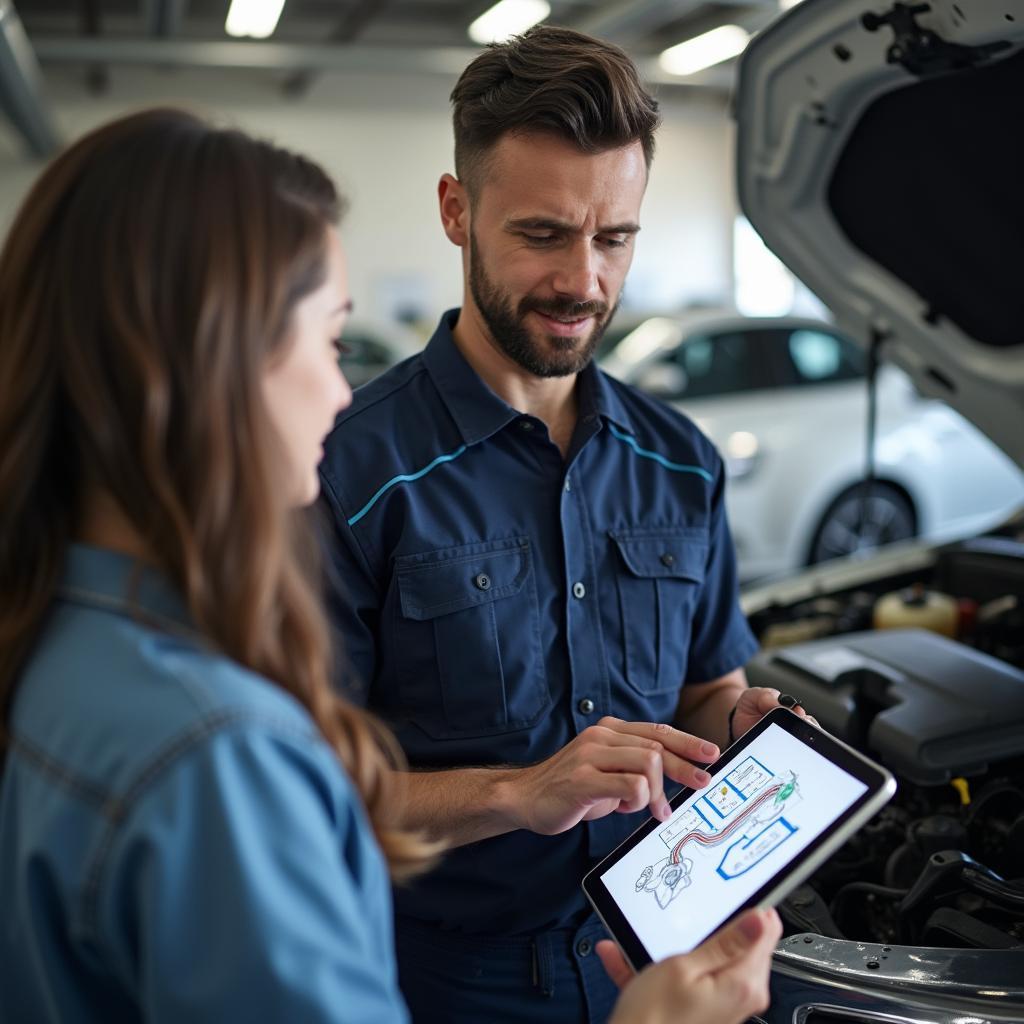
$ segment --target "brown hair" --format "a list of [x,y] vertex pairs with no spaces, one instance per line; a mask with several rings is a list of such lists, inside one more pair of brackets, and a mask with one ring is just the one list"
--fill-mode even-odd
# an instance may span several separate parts
[[218,650],[290,691],[304,704],[359,789],[394,876],[400,877],[422,865],[433,848],[399,827],[395,792],[398,750],[380,725],[336,696],[330,685],[330,649],[307,514],[288,508],[279,483],[284,472],[278,440],[262,400],[261,381],[269,359],[287,344],[293,306],[325,279],[326,227],[338,219],[342,203],[326,173],[306,159],[236,131],[215,128],[186,112],[150,110],[109,123],[79,140],[45,169],[18,213],[0,256],[0,718],[5,731],[16,683],[51,604],[68,543],[74,537],[86,488],[99,488],[115,501],[160,567],[183,594],[195,626]]
[[595,153],[640,142],[649,169],[654,153],[654,134],[660,120],[657,101],[644,90],[634,63],[619,47],[569,29],[541,24],[506,42],[491,45],[465,68],[452,93],[456,175],[474,194],[480,186],[488,152],[506,133],[549,133],[572,143],[584,152]]

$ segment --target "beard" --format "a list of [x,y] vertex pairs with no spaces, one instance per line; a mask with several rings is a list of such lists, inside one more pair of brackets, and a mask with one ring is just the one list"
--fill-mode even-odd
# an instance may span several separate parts
[[[618,306],[618,302],[609,310],[608,304],[600,302],[576,302],[568,298],[541,299],[527,295],[514,306],[511,296],[500,288],[485,272],[479,247],[471,235],[469,257],[469,282],[471,295],[498,348],[515,363],[534,376],[542,378],[562,377],[578,373],[590,362],[599,343]],[[596,321],[589,334],[582,337],[569,337],[547,334],[539,341],[531,332],[525,318],[533,310],[556,318],[573,319],[594,316]]]

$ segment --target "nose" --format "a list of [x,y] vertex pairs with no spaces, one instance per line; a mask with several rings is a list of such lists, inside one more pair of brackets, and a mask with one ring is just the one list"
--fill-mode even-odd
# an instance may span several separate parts
[[583,238],[566,250],[559,254],[560,260],[553,283],[556,291],[578,302],[594,301],[600,298],[601,292],[598,270],[598,258],[589,239]]
[[333,398],[335,414],[336,415],[348,407],[352,401],[352,391],[351,387],[339,366],[335,362],[334,367],[335,372],[334,383],[335,384]]

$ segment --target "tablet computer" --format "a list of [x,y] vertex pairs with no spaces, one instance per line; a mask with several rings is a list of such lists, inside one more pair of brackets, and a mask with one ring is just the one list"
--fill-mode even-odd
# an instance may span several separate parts
[[587,874],[582,885],[589,900],[635,970],[673,954],[688,952],[741,910],[774,905],[800,883],[893,796],[896,786],[891,773],[785,708],[775,708],[708,767],[713,781],[702,790],[683,789],[671,800],[672,814],[666,822],[651,818]]

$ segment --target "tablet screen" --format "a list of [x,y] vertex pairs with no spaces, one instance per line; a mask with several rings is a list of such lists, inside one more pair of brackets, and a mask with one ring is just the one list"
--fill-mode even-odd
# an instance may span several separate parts
[[681,802],[668,821],[661,823],[598,877],[653,960],[689,951],[738,910],[776,874],[834,824],[869,788],[862,782],[775,723],[770,725],[712,775],[712,784]]

